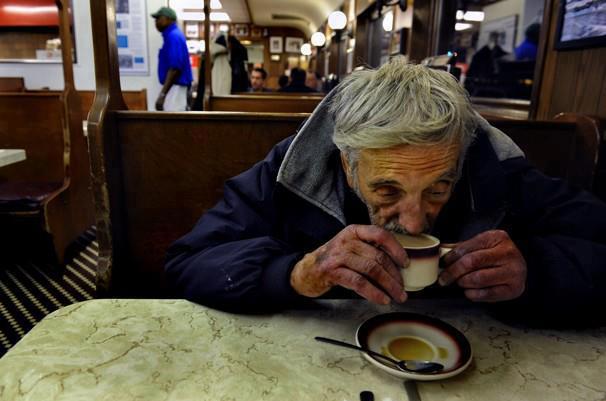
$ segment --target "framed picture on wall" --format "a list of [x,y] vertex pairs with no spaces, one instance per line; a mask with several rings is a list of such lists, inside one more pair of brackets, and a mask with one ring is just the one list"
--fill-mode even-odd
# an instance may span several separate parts
[[302,38],[292,37],[286,37],[285,47],[285,51],[287,52],[294,53],[300,53],[301,46],[302,46],[304,42]]
[[271,36],[269,39],[269,49],[270,53],[282,53],[283,49],[283,38],[278,36]]
[[606,2],[602,1],[572,0],[561,0],[556,35],[555,49],[575,49],[602,46],[606,46]]
[[248,25],[244,24],[235,24],[235,30],[234,28],[235,34],[235,36],[240,37],[245,37],[249,36],[249,30]]

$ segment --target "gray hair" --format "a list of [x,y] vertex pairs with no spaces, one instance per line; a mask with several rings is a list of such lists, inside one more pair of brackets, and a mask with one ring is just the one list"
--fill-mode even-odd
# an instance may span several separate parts
[[403,144],[420,145],[459,143],[461,148],[460,166],[467,149],[473,140],[477,122],[467,93],[449,73],[428,68],[420,65],[408,64],[403,57],[397,57],[378,69],[354,71],[337,88],[330,106],[335,122],[333,141],[355,167],[358,151],[367,148],[381,149]]

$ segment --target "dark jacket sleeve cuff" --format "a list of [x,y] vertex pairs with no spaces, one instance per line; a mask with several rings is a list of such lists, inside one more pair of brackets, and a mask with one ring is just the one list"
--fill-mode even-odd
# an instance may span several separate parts
[[266,302],[282,304],[275,306],[284,306],[283,304],[287,304],[300,302],[306,298],[295,291],[290,284],[290,276],[293,269],[297,262],[303,258],[303,253],[297,253],[293,254],[283,255],[273,258],[267,267],[263,271],[261,282],[260,292]]

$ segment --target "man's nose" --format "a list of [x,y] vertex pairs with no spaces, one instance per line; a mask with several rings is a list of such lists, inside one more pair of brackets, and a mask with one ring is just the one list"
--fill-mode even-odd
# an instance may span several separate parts
[[400,206],[398,219],[399,225],[405,228],[408,233],[415,235],[423,233],[425,230],[427,225],[425,213],[423,209],[420,197],[417,199],[407,199],[403,201],[401,206]]

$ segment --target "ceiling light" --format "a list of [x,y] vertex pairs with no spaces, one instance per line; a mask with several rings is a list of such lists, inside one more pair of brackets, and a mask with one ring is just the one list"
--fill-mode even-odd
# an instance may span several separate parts
[[393,28],[393,11],[389,11],[384,15],[382,23],[383,29],[387,32],[391,32]]
[[326,44],[326,39],[325,35],[321,32],[315,32],[311,37],[311,45],[319,47],[324,46],[325,42]]
[[340,30],[344,29],[347,23],[347,18],[345,14],[341,11],[334,11],[329,15],[328,20],[328,24],[331,29],[336,30]]
[[485,15],[483,11],[468,11],[464,13],[463,19],[466,21],[473,21],[480,22],[484,20]]
[[229,32],[229,25],[227,24],[220,24],[219,27],[219,31],[224,32]]
[[468,29],[472,27],[472,24],[466,23],[456,23],[455,26],[455,31],[462,31]]
[[464,18],[464,14],[465,14],[463,10],[457,10],[456,13],[456,20],[462,20]]
[[22,14],[30,14],[57,13],[59,9],[55,6],[34,6],[30,7],[28,6],[8,5],[1,7],[7,12]]
[[302,55],[307,56],[311,55],[312,53],[311,45],[308,43],[304,43],[301,47],[301,49],[300,50]]
[[210,3],[210,8],[214,10],[215,9],[222,9],[222,5],[220,0],[211,0]]
[[220,22],[227,22],[231,21],[230,17],[229,16],[226,12],[211,12],[210,15],[210,19],[211,21]]

